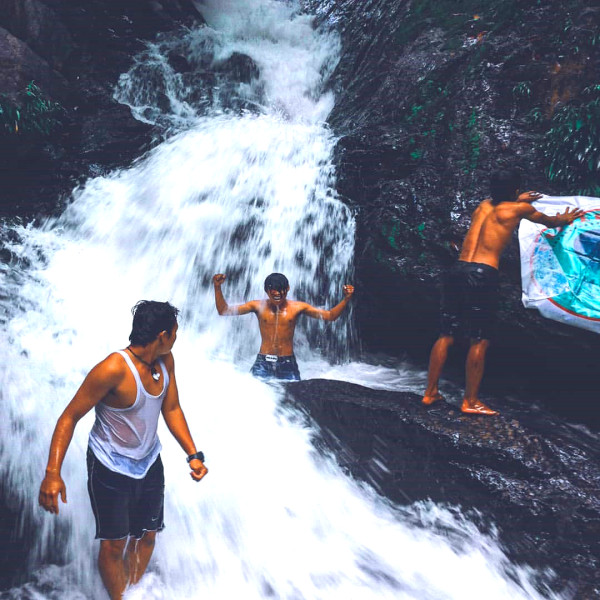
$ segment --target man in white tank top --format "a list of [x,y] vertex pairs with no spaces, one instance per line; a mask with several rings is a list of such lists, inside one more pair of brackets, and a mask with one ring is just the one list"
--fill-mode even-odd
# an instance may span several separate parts
[[163,528],[163,501],[164,479],[160,454],[161,446],[157,434],[158,417],[161,412],[170,431],[187,455],[192,479],[200,481],[207,473],[202,452],[197,451],[179,402],[171,350],[176,339],[178,310],[166,302],[140,301],[132,310],[134,316],[130,344],[125,350],[112,353],[92,369],[60,417],[53,434],[45,477],[40,487],[39,504],[54,515],[59,513],[58,495],[66,503],[66,486],[59,473],[77,422],[94,407],[96,412],[96,420],[90,434],[87,459],[88,469],[88,489],[96,523],[96,538],[101,540],[98,563],[100,573],[111,600],[120,600],[127,585],[137,583],[144,573],[153,551],[156,533]]

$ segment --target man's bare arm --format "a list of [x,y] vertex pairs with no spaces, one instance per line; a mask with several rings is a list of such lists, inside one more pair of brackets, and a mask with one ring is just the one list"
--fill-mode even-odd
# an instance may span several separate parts
[[66,487],[61,477],[61,468],[76,426],[80,419],[86,414],[112,390],[119,382],[122,375],[122,369],[119,364],[116,355],[112,355],[94,367],[86,377],[79,389],[58,420],[52,437],[45,477],[40,487],[39,504],[49,512],[59,514],[58,499],[59,493],[64,504],[67,502]]
[[307,304],[305,306],[302,312],[312,318],[321,319],[327,321],[334,321],[342,314],[350,300],[354,292],[354,287],[350,285],[344,285],[343,288],[344,299],[334,307],[328,310],[320,309]]
[[571,224],[575,220],[583,215],[584,211],[580,209],[572,209],[568,207],[563,213],[560,213],[553,216],[547,215],[537,210],[530,204],[526,204],[523,208],[523,218],[533,222],[538,223],[550,228],[560,227]]
[[[166,425],[173,436],[187,455],[195,454],[197,450],[192,437],[184,414],[180,406],[174,368],[174,360],[171,352],[165,359],[165,364],[169,373],[169,386],[161,409]],[[203,462],[198,459],[194,459],[189,462],[190,469],[192,469],[190,475],[194,480],[199,481],[206,475],[208,471]]]
[[236,305],[232,306],[228,305],[223,295],[221,287],[226,278],[226,274],[215,274],[213,277],[214,290],[215,294],[215,303],[218,314],[222,316],[233,316],[242,315],[257,311],[258,302],[254,300],[240,305]]

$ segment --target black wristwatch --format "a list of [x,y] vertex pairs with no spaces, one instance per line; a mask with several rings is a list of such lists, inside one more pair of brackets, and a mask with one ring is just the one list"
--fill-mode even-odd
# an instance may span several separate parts
[[186,460],[189,464],[192,460],[196,459],[201,460],[199,461],[204,462],[205,459],[203,451],[199,451],[194,454],[189,455]]

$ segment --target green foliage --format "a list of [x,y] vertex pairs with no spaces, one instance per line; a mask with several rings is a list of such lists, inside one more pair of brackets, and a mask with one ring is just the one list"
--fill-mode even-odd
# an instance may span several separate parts
[[394,250],[398,250],[400,248],[398,239],[400,231],[400,227],[398,223],[391,221],[388,226],[385,222],[382,226],[381,231],[382,235],[384,236],[388,243]]
[[405,114],[401,125],[413,132],[408,142],[409,157],[414,161],[418,161],[426,155],[424,147],[426,143],[432,144],[440,133],[447,130],[447,117],[449,89],[432,78],[428,78],[421,82],[414,101]]
[[516,100],[527,99],[531,98],[531,89],[528,82],[520,82],[514,86],[512,91],[513,95]]
[[[582,10],[586,5],[579,0],[563,0],[560,13],[556,13],[556,24],[553,34],[549,39],[555,50],[562,56],[577,55],[581,56],[595,52],[600,44],[600,32],[595,22],[595,15],[589,12],[587,24],[585,16],[582,19]],[[577,15],[574,22],[572,15]]]
[[391,220],[381,225],[381,234],[389,247],[394,251],[393,255],[400,251],[406,246],[407,242],[409,246],[415,242],[417,236],[421,243],[427,240],[426,229],[426,222],[421,222],[416,227],[411,228],[399,221]]
[[38,86],[32,81],[27,86],[25,90],[20,93],[16,102],[9,99],[6,95],[0,94],[0,135],[33,134],[47,136],[60,124],[61,118],[65,111],[59,103],[50,101]]
[[472,173],[478,167],[481,150],[481,125],[478,111],[475,107],[467,115],[467,119],[458,119],[452,122],[452,106],[449,102],[451,95],[450,83],[445,85],[429,77],[422,82],[412,103],[406,110],[400,125],[411,133],[407,146],[408,155],[411,161],[416,162],[425,159],[429,150],[438,144],[447,142],[444,138],[453,134],[462,140],[464,155],[460,165],[466,174]]
[[526,117],[529,123],[534,126],[540,126],[544,121],[544,116],[541,107],[534,107],[527,113]]
[[557,110],[552,119],[551,127],[546,134],[543,149],[544,155],[547,161],[546,174],[550,180],[565,184],[571,187],[575,194],[600,196],[600,85],[595,85],[585,89],[582,97],[587,100],[579,104],[569,104]]

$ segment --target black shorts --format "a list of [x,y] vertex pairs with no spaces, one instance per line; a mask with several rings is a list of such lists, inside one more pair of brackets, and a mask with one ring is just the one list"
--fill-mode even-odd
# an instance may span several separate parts
[[462,261],[458,261],[456,265],[449,270],[444,278],[440,315],[441,325],[440,330],[443,335],[457,336],[461,335],[473,339],[489,339],[494,334],[499,288],[499,275],[498,270],[486,264]]
[[88,490],[96,523],[96,539],[117,540],[132,536],[140,539],[146,531],[159,531],[163,529],[164,475],[162,462],[159,455],[143,479],[135,479],[112,471],[99,462],[89,447],[87,453],[88,483]]
[[297,363],[294,355],[288,356],[279,356],[262,354],[258,354],[256,360],[251,369],[252,375],[258,378],[265,379],[273,379],[299,381],[300,375]]

